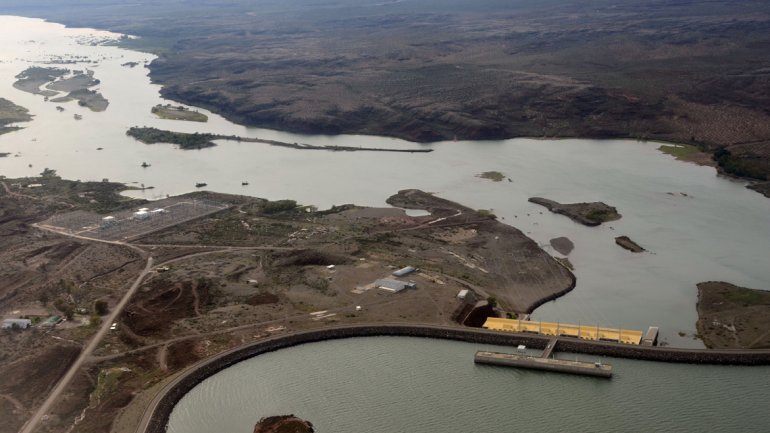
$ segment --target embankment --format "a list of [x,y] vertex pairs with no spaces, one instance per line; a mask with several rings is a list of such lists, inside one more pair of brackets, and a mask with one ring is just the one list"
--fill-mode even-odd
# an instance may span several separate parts
[[[165,433],[170,415],[178,401],[193,388],[208,377],[246,359],[265,353],[306,343],[343,338],[374,336],[403,336],[446,339],[481,344],[491,344],[515,346],[521,344],[534,348],[544,348],[551,337],[546,336],[509,333],[466,328],[425,325],[393,324],[349,325],[295,333],[271,338],[243,347],[234,349],[195,364],[162,389],[147,409],[137,432]],[[605,342],[585,341],[564,337],[559,339],[559,351],[644,360],[666,362],[704,364],[747,365],[770,365],[770,349],[758,350],[718,350],[636,346]]]

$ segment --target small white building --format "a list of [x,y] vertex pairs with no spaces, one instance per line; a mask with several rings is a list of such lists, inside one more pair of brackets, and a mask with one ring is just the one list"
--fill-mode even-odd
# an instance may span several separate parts
[[418,269],[412,266],[408,266],[403,268],[402,268],[393,272],[392,273],[393,276],[399,277],[403,277],[416,271]]
[[114,216],[107,216],[102,218],[101,223],[101,227],[104,228],[110,227],[116,224],[116,220]]
[[462,291],[461,289],[457,295],[457,298],[461,300],[465,300],[469,292],[469,290],[467,289],[463,289]]
[[2,323],[2,329],[14,329],[12,328],[26,329],[32,326],[31,320],[27,319],[5,319]]
[[416,283],[412,282],[406,282],[397,280],[387,279],[380,279],[375,282],[375,287],[384,290],[396,293],[401,291],[407,288],[416,288]]
[[150,214],[145,210],[139,210],[139,211],[133,213],[133,218],[137,220],[145,220],[149,218]]

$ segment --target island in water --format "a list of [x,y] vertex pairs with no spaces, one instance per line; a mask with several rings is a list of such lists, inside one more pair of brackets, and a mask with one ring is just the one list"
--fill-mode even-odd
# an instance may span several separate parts
[[291,143],[274,140],[207,133],[187,133],[164,130],[152,127],[130,127],[126,134],[146,144],[166,143],[178,145],[180,149],[185,150],[201,149],[216,146],[215,140],[226,140],[240,142],[262,143],[277,146],[301,150],[351,151],[367,151],[413,153],[428,153],[434,150],[430,148],[414,148],[408,149],[396,148],[362,147],[331,145],[316,145],[301,143]]
[[646,251],[646,250],[627,236],[620,236],[615,238],[615,243],[625,249],[635,253],[640,253]]
[[548,199],[537,197],[532,197],[528,201],[544,206],[551,212],[567,216],[574,221],[587,226],[597,226],[605,222],[617,220],[621,218],[616,208],[608,205],[602,202],[595,202],[563,204]]
[[253,433],[314,433],[315,431],[312,424],[293,415],[285,415],[281,416],[273,416],[261,418],[259,422],[255,426]]
[[8,100],[0,97],[0,135],[2,134],[20,129],[18,126],[12,126],[12,124],[19,122],[27,122],[33,119],[26,108],[19,106]]
[[151,112],[160,118],[164,119],[203,122],[207,122],[209,117],[204,114],[180,105],[178,107],[171,104],[158,104],[151,109]]
[[94,70],[72,70],[61,68],[33,66],[26,69],[17,75],[13,87],[26,92],[43,96],[49,101],[55,103],[63,103],[76,100],[80,106],[86,107],[95,112],[105,111],[110,102],[99,92],[90,88],[100,85],[100,80],[94,78]]

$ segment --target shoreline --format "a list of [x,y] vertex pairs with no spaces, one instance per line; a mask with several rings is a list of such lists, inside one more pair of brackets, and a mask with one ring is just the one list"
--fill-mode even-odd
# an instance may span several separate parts
[[[533,334],[507,333],[480,329],[418,324],[379,324],[375,325],[345,325],[315,330],[298,332],[271,338],[230,350],[192,365],[163,387],[145,410],[136,433],[165,433],[170,416],[177,403],[192,389],[207,378],[242,361],[266,353],[307,343],[346,338],[384,336],[395,336],[442,339],[472,343],[515,346],[521,344],[534,348],[543,349],[552,337]],[[567,337],[560,337],[559,342],[560,351],[659,362],[723,365],[742,365],[747,366],[770,365],[770,349],[750,350],[731,350],[687,349],[652,346],[633,346],[617,343],[579,340]]]

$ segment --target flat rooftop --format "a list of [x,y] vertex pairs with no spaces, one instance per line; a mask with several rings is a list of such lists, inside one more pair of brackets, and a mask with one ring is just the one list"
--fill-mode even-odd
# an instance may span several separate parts
[[618,342],[626,344],[639,345],[642,338],[642,331],[617,328],[607,328],[596,326],[567,324],[555,322],[527,321],[511,319],[489,317],[482,328],[499,331],[536,333],[541,335],[574,337],[586,340],[600,340]]

